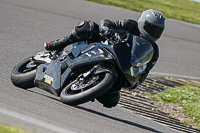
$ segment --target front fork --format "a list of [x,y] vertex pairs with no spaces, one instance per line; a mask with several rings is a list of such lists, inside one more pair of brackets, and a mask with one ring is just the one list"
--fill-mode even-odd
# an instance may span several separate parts
[[97,65],[92,68],[86,73],[81,74],[79,77],[85,79],[83,80],[87,81],[92,77],[101,73],[105,73],[108,72],[112,74],[113,74],[111,70],[110,72],[110,70],[103,67],[104,66]]

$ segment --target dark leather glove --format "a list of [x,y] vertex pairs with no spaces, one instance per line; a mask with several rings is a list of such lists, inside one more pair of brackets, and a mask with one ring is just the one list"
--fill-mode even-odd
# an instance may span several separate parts
[[115,34],[115,32],[111,29],[106,27],[100,31],[101,36],[107,39],[112,38]]

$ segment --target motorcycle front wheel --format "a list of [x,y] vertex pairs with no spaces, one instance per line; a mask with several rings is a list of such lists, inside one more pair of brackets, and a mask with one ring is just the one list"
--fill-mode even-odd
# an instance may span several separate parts
[[36,69],[38,65],[34,64],[35,63],[30,60],[30,57],[29,57],[25,59],[16,65],[13,69],[11,75],[11,82],[16,86],[21,88],[26,89],[30,88],[35,87],[34,82],[33,82],[35,78],[36,73]]
[[106,92],[113,86],[114,82],[114,78],[112,74],[110,73],[100,73],[102,74],[95,75],[91,77],[86,81],[80,79],[82,78],[78,78],[65,87],[61,93],[60,98],[62,102],[67,104],[70,105],[76,105],[80,104],[93,100],[98,97],[102,95]]

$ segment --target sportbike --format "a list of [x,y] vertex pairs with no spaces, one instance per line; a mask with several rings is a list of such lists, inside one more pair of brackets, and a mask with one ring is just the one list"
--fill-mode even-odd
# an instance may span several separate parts
[[76,105],[91,101],[107,93],[118,91],[122,88],[132,88],[136,85],[141,74],[144,70],[146,68],[146,64],[150,61],[153,55],[153,48],[149,42],[142,38],[128,34],[125,39],[121,39],[117,36],[111,39],[107,39],[104,43],[100,42],[88,44],[82,43],[84,42],[79,42],[72,44],[73,48],[69,51],[59,51],[47,52],[49,51],[40,52],[33,56],[27,58],[15,66],[12,72],[11,76],[11,80],[14,85],[21,88],[27,89],[33,87],[37,87],[59,97],[60,97],[61,101],[67,104],[72,105]]

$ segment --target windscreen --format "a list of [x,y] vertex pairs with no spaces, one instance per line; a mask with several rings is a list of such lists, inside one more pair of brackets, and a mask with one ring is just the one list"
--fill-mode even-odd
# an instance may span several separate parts
[[133,67],[140,67],[145,64],[149,62],[151,59],[153,55],[153,48],[150,43],[146,40],[140,37],[136,36],[134,36],[133,39],[131,54],[131,63]]

